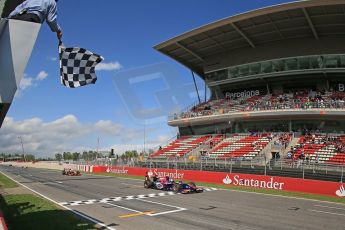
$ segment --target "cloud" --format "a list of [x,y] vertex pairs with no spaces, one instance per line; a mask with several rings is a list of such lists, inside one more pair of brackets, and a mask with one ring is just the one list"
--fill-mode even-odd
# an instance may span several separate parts
[[33,85],[34,79],[26,76],[25,74],[21,81],[19,85],[19,90],[24,90],[31,87]]
[[111,62],[107,63],[100,63],[96,66],[96,70],[101,71],[107,71],[118,70],[122,68],[122,65],[118,62]]
[[43,71],[39,72],[39,73],[36,77],[35,79],[39,81],[44,80],[48,75],[48,73],[44,71]]
[[122,125],[118,124],[115,124],[111,121],[99,120],[95,125],[95,127],[98,131],[112,135],[119,135],[117,134],[121,133]]
[[23,92],[27,90],[30,88],[36,86],[38,82],[43,80],[47,78],[48,74],[46,71],[43,70],[39,72],[36,77],[30,77],[25,74],[24,75],[20,82],[18,89],[16,92],[15,96],[16,98],[20,97],[25,93]]
[[[76,116],[72,115],[67,115],[52,121],[46,122],[39,118],[35,118],[19,121],[7,116],[4,121],[3,126],[0,130],[0,152],[13,153],[17,153],[21,151],[20,143],[18,139],[19,135],[22,139],[24,144],[25,152],[36,154],[36,156],[54,156],[54,153],[68,151],[82,151],[96,148],[96,137],[101,137],[101,144],[106,151],[113,147],[116,151],[125,150],[130,150],[135,149],[139,151],[143,149],[143,130],[125,127],[121,124],[116,123],[108,120],[101,120],[94,123],[86,123],[80,122]],[[146,149],[157,147],[158,143],[151,143],[147,142]],[[108,145],[105,144],[107,141]]]
[[160,135],[157,137],[157,141],[155,142],[162,143],[167,143],[171,138],[171,136],[164,135]]
[[54,62],[57,61],[57,57],[53,57],[49,56],[48,58],[47,56],[47,59]]

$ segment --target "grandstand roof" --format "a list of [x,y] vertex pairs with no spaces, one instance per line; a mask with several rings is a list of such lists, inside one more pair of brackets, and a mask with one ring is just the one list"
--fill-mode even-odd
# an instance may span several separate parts
[[204,77],[204,63],[207,58],[216,54],[225,52],[230,53],[235,50],[242,48],[250,48],[254,49],[261,46],[270,43],[294,39],[300,39],[304,38],[319,39],[332,36],[345,35],[345,0],[312,0],[308,1],[300,1],[263,8],[230,17],[211,23],[178,36],[155,46],[155,49],[172,58]]

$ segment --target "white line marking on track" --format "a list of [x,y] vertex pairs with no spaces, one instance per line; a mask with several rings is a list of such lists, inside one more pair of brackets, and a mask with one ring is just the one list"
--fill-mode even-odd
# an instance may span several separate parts
[[169,207],[176,208],[176,210],[167,211],[151,214],[145,214],[152,217],[153,216],[163,215],[166,214],[178,212],[187,210],[188,209],[176,206],[166,204],[158,202],[150,201],[151,200],[136,199],[143,202],[144,202],[156,204]]
[[105,203],[105,204],[120,208],[130,211],[138,213],[142,213],[142,211],[140,211],[129,208],[123,206],[117,205],[110,203]]
[[318,210],[308,209],[308,211],[316,212],[321,213],[329,214],[334,215],[345,216],[345,214],[337,213],[329,212]]
[[334,207],[327,206],[321,205],[315,205],[313,206],[327,208],[332,209],[345,210],[344,208]]
[[36,191],[21,183],[11,177],[7,175],[1,171],[0,171],[3,175],[14,181],[18,184],[24,187],[38,195],[52,202],[57,205],[58,205],[67,210],[72,212],[77,215],[96,224],[97,225],[104,227],[107,229],[112,230],[116,230],[115,228],[108,226],[103,223],[98,222],[98,221],[79,212],[69,208],[63,205],[62,205],[54,200]]
[[174,213],[186,210],[188,209],[183,208],[179,208],[181,209],[168,211],[158,213],[150,214],[145,214],[152,217],[155,216],[167,214]]
[[[150,213],[145,214],[143,215],[152,216],[150,217],[155,216],[166,214],[178,212],[183,211],[188,209],[176,206],[166,204],[158,202],[150,201],[146,200],[136,199],[137,200],[144,202],[156,204],[163,206],[171,207],[174,208],[178,208],[175,210],[173,210],[161,212],[152,214]],[[139,213],[144,213],[141,211],[129,208],[123,206],[117,205],[110,203],[105,203],[105,204],[109,205],[123,209],[134,212]]]
[[164,206],[176,208],[180,208],[183,209],[180,207],[176,206],[162,203],[154,201],[147,200],[141,199],[136,199],[144,202],[145,202],[157,204]]

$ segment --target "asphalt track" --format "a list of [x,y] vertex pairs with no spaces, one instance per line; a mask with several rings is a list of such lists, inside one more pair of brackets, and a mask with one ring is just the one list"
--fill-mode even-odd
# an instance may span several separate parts
[[26,169],[6,166],[0,166],[0,171],[33,190],[49,198],[59,204],[104,226],[108,229],[148,229],[152,230],[185,229],[210,229],[214,230],[221,229],[242,230],[266,229],[299,230],[303,229],[322,230],[326,229],[345,230],[345,205],[302,199],[291,198],[225,190],[215,190],[211,188],[201,194],[177,195],[165,192],[143,188],[143,181],[130,179],[91,175],[76,177],[63,176],[59,171],[30,168]]

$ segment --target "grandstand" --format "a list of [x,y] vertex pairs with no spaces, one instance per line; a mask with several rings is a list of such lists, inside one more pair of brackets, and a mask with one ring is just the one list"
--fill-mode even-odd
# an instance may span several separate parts
[[209,139],[209,136],[203,136],[199,137],[182,137],[174,141],[164,148],[159,150],[150,156],[152,157],[167,158],[178,157],[182,157],[187,153],[194,149],[199,145],[203,143],[208,139]]
[[222,143],[213,149],[212,149],[210,153],[210,157],[226,158],[231,157],[240,157],[248,160],[253,158],[258,155],[259,152],[269,143],[269,139],[265,136],[266,137],[252,136],[248,136],[236,135],[226,139],[222,141]]
[[168,122],[169,126],[178,127],[180,137],[151,155],[151,160],[173,158],[196,159],[193,157],[221,160],[235,159],[245,161],[269,163],[271,158],[281,158],[297,162],[301,160],[320,164],[324,163],[345,164],[345,91],[345,46],[343,45],[345,37],[345,0],[315,0],[288,3],[260,9],[233,16],[205,25],[156,45],[155,49],[182,64],[200,76],[211,91],[210,99],[192,104],[185,110],[171,115]]
[[300,137],[298,141],[296,146],[291,149],[293,159],[304,158],[322,163],[330,162],[331,163],[336,163],[345,164],[344,158],[345,148],[344,135],[330,137],[326,135],[305,135]]

